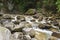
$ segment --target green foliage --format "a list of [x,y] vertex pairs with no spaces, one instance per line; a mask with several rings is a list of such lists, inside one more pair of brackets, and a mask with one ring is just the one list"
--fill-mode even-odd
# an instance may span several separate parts
[[[57,11],[56,8],[58,8],[58,11],[60,11],[60,0],[57,0],[57,3],[56,0],[3,0],[4,7],[5,6],[6,6],[5,10],[7,8],[9,11],[8,7],[9,9],[8,4],[9,3],[13,4],[13,8],[12,11],[15,10],[19,11],[20,12],[24,13],[28,10],[31,9],[37,9],[38,13],[39,11],[40,13],[41,9],[45,9],[45,11],[50,12],[56,12]],[[0,4],[0,9],[2,7]],[[56,7],[57,5],[58,7]],[[56,3],[56,4],[55,5],[55,3]]]
[[2,5],[4,4],[0,3],[0,9],[4,6]]
[[60,0],[57,0],[56,4],[57,6],[58,12],[60,12]]
[[[26,12],[29,8],[32,8],[32,6],[35,6],[35,0],[9,0],[12,1],[12,4],[14,4],[14,9],[17,8],[18,11],[20,11],[20,12]],[[33,7],[33,8],[35,8]]]

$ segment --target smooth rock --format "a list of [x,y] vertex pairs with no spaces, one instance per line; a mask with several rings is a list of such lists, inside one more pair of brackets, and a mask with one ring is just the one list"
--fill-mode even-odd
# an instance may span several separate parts
[[53,36],[50,36],[52,37],[48,40],[57,40],[59,39]]
[[29,9],[25,14],[29,15],[33,15],[36,14],[36,10],[34,9]]
[[0,28],[0,40],[11,40],[11,33],[7,28],[1,27]]
[[47,34],[40,32],[41,33],[37,32],[36,33],[35,38],[38,40],[48,40]]

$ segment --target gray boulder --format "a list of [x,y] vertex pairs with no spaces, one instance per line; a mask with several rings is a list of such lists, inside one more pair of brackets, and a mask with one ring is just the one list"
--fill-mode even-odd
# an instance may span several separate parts
[[1,27],[0,28],[0,40],[12,40],[11,37],[11,33],[7,28]]

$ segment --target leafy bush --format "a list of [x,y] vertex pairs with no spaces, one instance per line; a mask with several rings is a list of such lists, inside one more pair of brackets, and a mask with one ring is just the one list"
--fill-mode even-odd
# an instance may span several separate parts
[[60,12],[60,0],[57,0],[56,4],[57,6],[58,12]]

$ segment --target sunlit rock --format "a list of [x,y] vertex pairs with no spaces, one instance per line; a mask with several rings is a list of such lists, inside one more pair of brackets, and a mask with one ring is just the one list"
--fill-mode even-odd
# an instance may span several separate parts
[[26,27],[31,28],[33,26],[29,23],[27,23],[23,26],[26,28]]
[[[51,36],[53,32],[47,30],[38,29],[38,28],[37,29],[34,29],[36,31],[37,34],[36,37],[38,40],[48,40]],[[40,39],[41,36],[41,39]],[[40,36],[40,35],[42,35]],[[39,38],[38,38],[39,37]]]
[[24,35],[24,37],[22,37],[26,40],[31,40],[31,37],[28,35]]
[[33,39],[34,37],[38,40],[47,40],[51,37],[48,37],[52,35],[52,32],[45,30],[40,29],[36,28],[38,29],[34,28],[24,28],[23,31],[27,34],[29,34]]
[[56,28],[50,28],[49,30],[53,32],[57,32],[60,31]]
[[35,30],[34,30],[31,28],[24,28],[23,31],[25,34],[30,35],[31,38],[34,38],[35,34]]
[[14,22],[17,21],[17,16],[12,17],[15,18],[10,21]]
[[25,18],[26,22],[32,23],[30,22],[32,21],[29,21],[35,19],[31,16],[26,16]]
[[38,40],[48,40],[47,35],[45,33],[39,32],[41,33],[37,32],[36,33],[35,38]]
[[27,33],[27,35],[30,31],[31,30],[33,29],[31,28],[23,28],[23,32]]
[[0,40],[11,40],[11,32],[7,29],[3,27],[0,27]]
[[29,15],[33,15],[36,14],[36,10],[34,9],[29,9],[25,14]]
[[35,37],[35,30],[31,29],[29,32],[30,37],[33,38]]
[[50,36],[52,37],[48,40],[57,40],[59,39],[53,36]]

